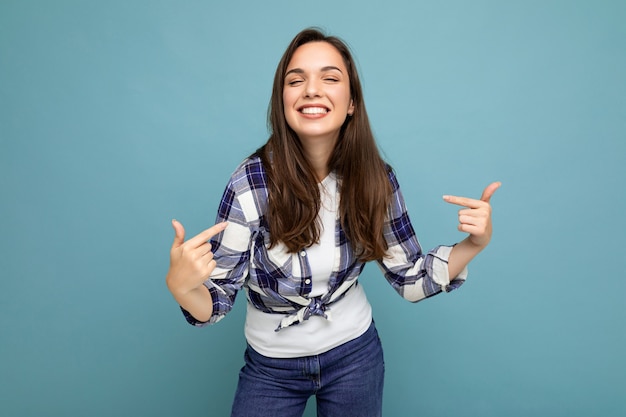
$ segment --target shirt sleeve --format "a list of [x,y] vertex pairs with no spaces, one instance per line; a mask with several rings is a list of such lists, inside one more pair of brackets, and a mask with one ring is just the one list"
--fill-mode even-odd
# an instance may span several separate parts
[[246,182],[245,178],[238,179],[234,174],[225,190],[218,209],[217,222],[227,221],[229,223],[226,229],[210,241],[217,265],[209,278],[204,283],[211,295],[213,303],[213,312],[211,318],[206,322],[197,321],[191,314],[181,307],[186,320],[194,326],[201,327],[218,322],[232,309],[237,294],[243,285],[248,274],[250,257],[251,228],[249,218],[255,217],[256,207],[252,198],[252,190],[243,191],[239,190],[241,181]]
[[388,217],[384,227],[384,235],[388,245],[387,256],[377,262],[387,280],[402,297],[412,302],[416,302],[443,292],[450,292],[463,284],[467,276],[467,268],[463,269],[459,275],[450,279],[448,269],[448,259],[453,246],[438,246],[424,254],[422,250],[408,215],[403,197],[395,174],[390,170],[389,176],[393,192],[388,212]]

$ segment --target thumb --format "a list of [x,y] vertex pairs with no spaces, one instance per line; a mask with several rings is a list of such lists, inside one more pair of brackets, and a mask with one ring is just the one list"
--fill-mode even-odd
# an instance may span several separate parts
[[484,190],[482,194],[480,199],[483,201],[488,202],[490,201],[490,199],[497,189],[501,186],[501,182],[494,182],[487,186]]
[[183,244],[184,243],[185,231],[184,227],[181,223],[174,219],[172,221],[172,225],[174,229],[175,233],[175,235],[172,247],[177,247]]

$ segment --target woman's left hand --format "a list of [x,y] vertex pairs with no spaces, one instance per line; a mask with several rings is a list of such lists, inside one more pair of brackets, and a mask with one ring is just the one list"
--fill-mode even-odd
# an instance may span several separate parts
[[446,202],[465,207],[458,212],[458,218],[459,222],[458,231],[469,233],[468,239],[475,245],[484,248],[489,243],[492,233],[492,224],[491,217],[492,209],[490,204],[490,200],[495,191],[501,186],[501,182],[494,182],[487,186],[484,190],[479,200],[463,197],[446,195],[442,197]]

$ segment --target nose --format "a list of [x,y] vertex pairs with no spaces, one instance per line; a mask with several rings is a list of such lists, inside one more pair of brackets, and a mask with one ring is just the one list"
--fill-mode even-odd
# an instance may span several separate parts
[[306,98],[307,97],[317,97],[321,96],[321,89],[316,79],[309,79],[306,84],[304,92]]

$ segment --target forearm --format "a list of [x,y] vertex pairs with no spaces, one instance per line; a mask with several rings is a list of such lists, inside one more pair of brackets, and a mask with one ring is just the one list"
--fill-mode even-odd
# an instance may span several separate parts
[[213,301],[209,291],[205,285],[200,285],[200,286],[186,293],[181,293],[172,288],[169,288],[171,293],[182,308],[183,308],[197,320],[201,322],[207,322],[211,318],[213,311]]
[[448,270],[450,279],[453,279],[458,276],[474,257],[486,247],[474,244],[468,237],[462,241],[453,247],[448,259]]

